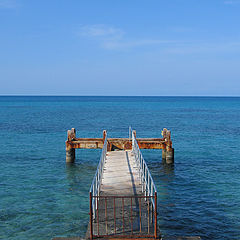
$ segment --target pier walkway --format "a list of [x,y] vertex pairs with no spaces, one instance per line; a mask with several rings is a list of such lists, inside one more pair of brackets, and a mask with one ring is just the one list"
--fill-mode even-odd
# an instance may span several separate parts
[[91,239],[96,238],[145,238],[154,239],[158,238],[157,225],[157,191],[150,172],[139,148],[137,141],[133,132],[131,132],[132,150],[107,151],[107,137],[106,135],[98,167],[89,192],[90,208],[90,221],[86,237]]

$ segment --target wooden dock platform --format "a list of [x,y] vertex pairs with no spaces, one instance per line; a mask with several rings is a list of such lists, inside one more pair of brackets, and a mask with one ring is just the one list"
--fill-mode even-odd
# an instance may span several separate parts
[[138,169],[132,151],[128,151],[121,150],[123,151],[115,151],[107,152],[107,154],[104,168],[103,173],[101,188],[101,195],[121,195],[126,196],[131,195],[142,194],[141,190],[141,186],[139,178]]
[[[73,163],[75,160],[75,149],[102,149],[103,147],[105,138],[107,134],[106,130],[103,130],[103,138],[76,138],[76,131],[73,127],[70,131],[69,129],[67,134],[66,149],[66,162]],[[162,132],[162,138],[137,138],[135,129],[133,133],[138,143],[140,149],[162,149],[162,159],[168,164],[172,164],[174,161],[174,148],[172,147],[171,132],[165,128],[164,128]],[[132,150],[132,141],[130,137],[128,138],[107,138],[107,151],[124,150]]]
[[[93,224],[93,233],[100,236],[107,235],[121,236],[122,237],[128,235],[154,235],[154,229],[153,214],[149,198],[145,199],[144,194],[142,191],[143,187],[140,181],[139,174],[139,170],[135,160],[134,154],[128,150],[122,150],[118,151],[107,152],[102,178],[102,181],[100,189],[100,197],[96,216],[96,220]],[[90,238],[90,223],[86,235],[86,239]]]
[[[66,162],[74,162],[75,158],[75,149],[80,148],[102,148],[102,152],[95,176],[94,176],[89,193],[89,211],[90,219],[86,234],[85,239],[140,239],[160,239],[197,240],[201,237],[161,237],[160,231],[157,224],[157,190],[150,172],[141,152],[140,149],[162,149],[162,158],[167,164],[172,164],[174,159],[174,151],[172,144],[170,131],[165,128],[162,132],[162,138],[136,138],[136,131],[130,129],[129,138],[107,138],[107,134],[105,130],[103,132],[103,138],[76,138],[76,131],[73,129],[68,131],[68,138],[66,142]],[[73,240],[82,239],[79,237],[71,237],[67,238],[53,238],[57,240]]]

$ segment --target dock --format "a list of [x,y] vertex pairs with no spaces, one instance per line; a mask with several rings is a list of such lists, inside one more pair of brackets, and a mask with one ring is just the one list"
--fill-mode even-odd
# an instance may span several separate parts
[[[171,132],[164,127],[161,138],[136,138],[136,131],[129,128],[129,138],[108,138],[106,130],[103,130],[103,138],[76,138],[76,129],[68,130],[66,145],[66,163],[74,163],[75,159],[75,149],[81,148],[94,149],[101,148],[102,150],[98,166],[89,191],[89,222],[86,234],[85,239],[145,239],[158,239],[171,240],[175,239],[188,240],[197,240],[201,237],[162,237],[157,222],[157,189],[146,162],[141,152],[141,149],[162,149],[162,160],[167,164],[174,164],[174,150],[172,146],[171,136]],[[67,238],[54,238],[54,240],[73,240],[82,239],[79,237],[71,237]]]
[[[133,134],[137,142],[140,149],[162,149],[162,159],[168,164],[172,164],[174,161],[174,149],[172,146],[171,131],[164,128],[161,133],[162,137],[160,138],[136,138],[136,131],[129,132],[129,138],[107,138],[107,151],[124,150],[132,150],[132,141],[131,134]],[[67,131],[66,152],[66,162],[71,163],[75,162],[75,149],[102,149],[103,147],[107,132],[106,130],[103,130],[103,138],[76,138],[76,131],[73,127],[72,129]]]
[[150,172],[142,154],[140,149],[162,149],[162,158],[166,163],[171,164],[174,162],[174,150],[172,147],[171,134],[169,130],[163,129],[161,138],[136,138],[136,131],[129,128],[129,138],[108,138],[106,130],[103,130],[103,138],[77,138],[75,129],[68,130],[66,145],[66,163],[73,163],[75,160],[75,149],[83,148],[92,149],[102,148],[100,160],[89,192],[89,208],[90,219],[86,235],[86,239],[107,238],[135,239],[139,238],[150,239],[160,239],[160,233],[157,224],[157,190]]

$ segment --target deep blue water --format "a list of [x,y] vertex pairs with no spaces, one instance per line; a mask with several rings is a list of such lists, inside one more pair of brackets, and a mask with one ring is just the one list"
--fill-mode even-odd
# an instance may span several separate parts
[[0,239],[12,239],[17,240],[26,239],[43,240],[58,236],[84,236],[88,222],[88,192],[100,155],[100,150],[78,150],[76,163],[72,165],[65,165],[65,142],[68,129],[76,128],[78,137],[101,137],[103,128],[107,130],[109,137],[127,137],[129,124],[135,129],[138,137],[160,137],[162,128],[166,127],[171,130],[175,152],[175,167],[168,167],[161,162],[161,151],[155,150],[144,150],[143,153],[151,171],[158,189],[158,207],[159,213],[158,222],[163,235],[187,236],[198,235],[205,239],[240,239],[240,98],[188,97],[0,97]]

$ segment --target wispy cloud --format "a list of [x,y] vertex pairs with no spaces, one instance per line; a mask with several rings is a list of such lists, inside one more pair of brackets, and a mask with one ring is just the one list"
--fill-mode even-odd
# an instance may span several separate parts
[[10,8],[8,9],[12,8],[16,8],[17,6],[17,5],[16,1],[12,0],[0,0],[0,8]]
[[224,1],[224,4],[229,5],[240,4],[240,0],[228,0]]
[[101,24],[97,24],[95,25],[87,25],[81,26],[80,31],[80,35],[90,37],[111,38],[109,39],[118,39],[122,38],[125,33],[120,29],[114,27],[108,26]]
[[166,44],[176,42],[174,41],[163,40],[157,39],[130,39],[125,32],[121,29],[110,26],[109,26],[102,24],[98,24],[94,25],[87,25],[81,26],[79,32],[78,30],[78,35],[85,37],[89,37],[97,40],[100,46],[106,49],[113,50],[122,50],[136,47],[161,44]]
[[[132,38],[128,37],[127,33],[121,29],[101,24],[102,25],[86,25],[82,26],[78,30],[77,35],[83,37],[90,38],[95,41],[98,46],[108,50],[126,50],[143,47],[148,47],[157,46],[163,53],[172,54],[195,54],[218,53],[223,53],[240,52],[240,40],[236,39],[235,42],[231,41],[222,41],[217,42],[211,39],[205,40],[190,40],[186,41],[166,39],[150,38]],[[185,28],[181,28],[180,30],[185,32]],[[186,30],[190,31],[190,29],[186,29]]]

